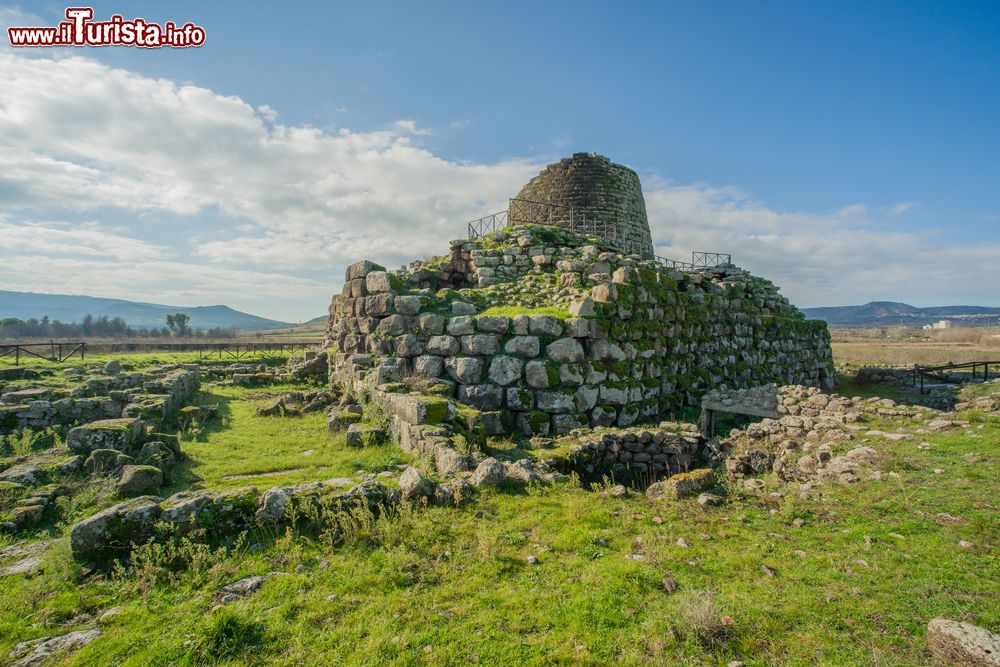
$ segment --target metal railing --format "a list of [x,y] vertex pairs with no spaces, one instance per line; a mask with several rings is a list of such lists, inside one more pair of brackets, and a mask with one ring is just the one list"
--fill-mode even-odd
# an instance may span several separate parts
[[684,271],[694,271],[706,268],[713,268],[732,265],[731,254],[717,253],[701,251],[696,251],[692,253],[692,260],[688,262],[672,259],[660,256],[654,256],[655,260],[667,267],[677,269]]
[[468,222],[467,229],[469,239],[475,239],[511,226],[534,224],[557,226],[567,228],[582,234],[595,236],[605,240],[615,247],[622,249],[627,247],[624,228],[617,223],[588,217],[586,213],[567,206],[523,199],[511,198],[508,209]]
[[494,233],[508,226],[509,215],[507,210],[495,213],[467,223],[469,239],[474,239],[482,237],[487,234]]
[[[912,371],[913,385],[916,386],[919,381],[920,393],[924,394],[924,385],[925,379],[932,380],[943,383],[956,383],[955,379],[943,373],[950,371],[960,371],[971,370],[971,381],[975,382],[977,378],[977,368],[982,366],[982,382],[988,382],[990,377],[990,366],[1000,366],[1000,361],[971,361],[973,362],[954,363],[937,366],[914,365]],[[996,377],[996,371],[993,376]]]
[[692,264],[701,267],[710,267],[727,266],[731,265],[731,254],[718,253],[701,251],[694,251],[692,254]]

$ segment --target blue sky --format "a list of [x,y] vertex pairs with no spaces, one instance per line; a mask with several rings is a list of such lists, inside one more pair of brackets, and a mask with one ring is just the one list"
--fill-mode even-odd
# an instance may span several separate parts
[[[43,54],[2,49],[8,94],[32,95],[34,102],[9,101],[0,117],[0,142],[19,157],[10,166],[25,174],[15,184],[0,182],[0,221],[23,240],[5,250],[9,271],[0,268],[0,284],[12,289],[79,292],[191,305],[221,302],[286,320],[321,314],[350,260],[367,257],[396,265],[415,255],[444,252],[465,218],[488,213],[545,163],[576,151],[598,151],[637,170],[643,179],[654,237],[666,256],[703,248],[731,252],[737,262],[776,281],[799,306],[835,305],[893,298],[925,306],[958,302],[1000,305],[1000,122],[1000,6],[996,3],[515,3],[280,3],[205,3],[97,2],[94,14],[195,22],[207,28],[206,46],[189,50],[53,49]],[[0,10],[4,26],[37,17],[46,25],[58,22],[65,5],[43,2]],[[50,232],[68,240],[58,253],[40,246],[36,239]],[[67,87],[63,95],[39,102],[33,91]],[[16,262],[52,268],[26,277]],[[116,242],[141,256],[100,252]],[[84,95],[74,95],[72,81],[89,76]]]

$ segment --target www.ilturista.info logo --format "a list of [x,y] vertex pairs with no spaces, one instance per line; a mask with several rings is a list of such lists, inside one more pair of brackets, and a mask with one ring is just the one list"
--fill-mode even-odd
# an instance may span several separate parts
[[66,20],[53,27],[8,27],[8,35],[11,45],[15,47],[90,46],[133,46],[145,48],[171,48],[198,47],[205,43],[206,36],[205,29],[190,22],[178,27],[175,22],[169,21],[162,25],[148,22],[141,18],[126,20],[120,15],[112,15],[109,21],[92,21],[94,13],[91,7],[70,7],[65,10]]

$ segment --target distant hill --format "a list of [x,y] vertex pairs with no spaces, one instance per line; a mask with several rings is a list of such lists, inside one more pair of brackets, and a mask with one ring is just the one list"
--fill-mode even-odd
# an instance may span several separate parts
[[921,326],[943,320],[950,320],[954,326],[980,326],[1000,324],[1000,308],[977,306],[946,306],[919,308],[908,304],[896,302],[872,302],[862,305],[852,306],[805,308],[801,309],[807,318],[825,320],[829,325],[846,326],[889,326],[894,325]]
[[136,328],[164,327],[166,315],[181,312],[190,316],[190,326],[194,329],[231,328],[242,330],[263,330],[289,327],[294,325],[241,312],[224,305],[187,307],[164,305],[78,295],[62,295],[6,291],[0,290],[0,319],[13,317],[21,320],[40,319],[44,316],[66,323],[80,322],[87,314],[97,317],[106,316],[110,318],[121,317],[130,326]]

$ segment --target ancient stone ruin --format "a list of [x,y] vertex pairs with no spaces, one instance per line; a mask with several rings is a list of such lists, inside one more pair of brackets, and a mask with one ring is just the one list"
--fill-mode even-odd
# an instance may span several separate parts
[[62,370],[67,386],[50,382],[44,377],[19,385],[8,387],[0,382],[0,435],[30,429],[37,431],[51,426],[79,424],[118,417],[141,417],[149,421],[159,423],[172,419],[191,399],[200,387],[199,366],[190,364],[156,367],[140,372],[124,371],[116,360],[101,367],[89,370],[70,367]]
[[[641,190],[635,172],[594,154],[577,154],[545,169],[511,201],[510,226],[466,240],[452,242],[448,255],[417,262],[392,273],[367,260],[348,267],[343,290],[331,302],[327,331],[330,383],[348,396],[373,398],[387,408],[403,447],[436,458],[440,469],[464,469],[448,446],[456,419],[466,428],[494,435],[516,431],[530,437],[564,433],[587,427],[627,427],[639,423],[655,423],[698,401],[705,392],[720,386],[749,387],[770,383],[829,387],[834,373],[826,323],[806,320],[769,282],[728,263],[678,265],[654,258]],[[515,202],[522,197],[581,211],[547,224],[518,219]],[[344,426],[361,418],[334,411],[331,426]],[[608,226],[629,231],[625,248],[617,231],[604,236]]]
[[571,228],[606,223],[617,227],[614,231],[620,239],[620,250],[650,258],[654,255],[644,199],[638,175],[632,170],[595,153],[577,153],[547,167],[524,186],[516,196],[510,214],[510,223],[513,227],[528,224],[552,224]]

